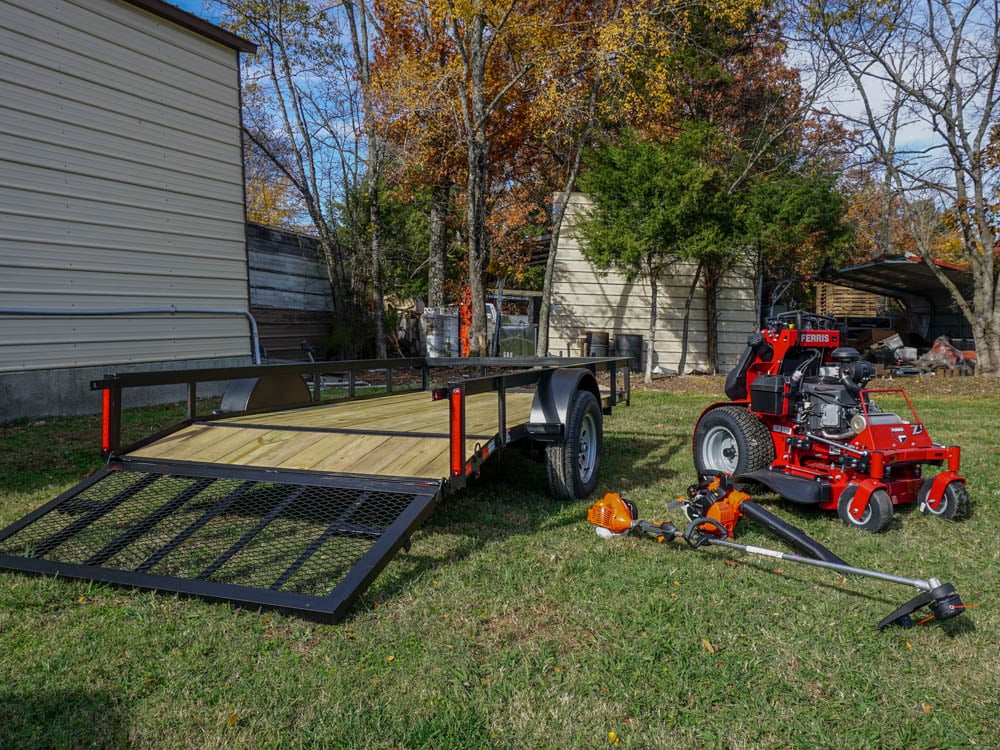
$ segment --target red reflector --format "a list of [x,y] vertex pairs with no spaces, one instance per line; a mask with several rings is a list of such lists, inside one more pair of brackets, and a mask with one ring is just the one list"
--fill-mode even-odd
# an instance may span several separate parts
[[110,389],[104,389],[102,393],[102,441],[101,446],[104,453],[110,452],[111,432],[110,422],[111,418],[111,393]]
[[461,476],[464,472],[465,459],[464,454],[464,394],[462,388],[452,388],[449,402],[450,410],[450,466],[452,476]]

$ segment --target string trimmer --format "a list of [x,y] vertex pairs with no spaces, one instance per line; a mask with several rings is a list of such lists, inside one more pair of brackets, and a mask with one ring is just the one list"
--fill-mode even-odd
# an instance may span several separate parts
[[[879,630],[892,626],[911,627],[915,624],[911,615],[926,605],[931,613],[916,624],[935,619],[942,620],[960,615],[966,609],[954,587],[935,578],[922,580],[851,566],[800,530],[789,525],[749,499],[748,495],[730,484],[727,477],[720,477],[711,481],[689,487],[686,499],[681,497],[673,507],[683,512],[688,522],[682,530],[669,521],[655,522],[639,520],[636,504],[616,493],[608,493],[588,510],[588,521],[595,525],[598,535],[606,538],[629,535],[653,537],[661,543],[681,539],[696,550],[706,546],[719,546],[759,556],[830,569],[848,575],[858,575],[914,587],[921,592],[883,619],[878,625]],[[738,543],[732,540],[733,531],[742,516],[752,518],[808,556],[804,556]]]

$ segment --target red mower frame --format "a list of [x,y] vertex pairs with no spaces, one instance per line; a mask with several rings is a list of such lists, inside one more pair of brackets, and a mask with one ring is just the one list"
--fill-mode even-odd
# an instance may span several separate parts
[[[703,477],[721,473],[759,482],[791,501],[836,511],[846,525],[873,532],[881,531],[891,522],[895,506],[917,502],[922,513],[956,521],[968,515],[970,503],[960,468],[960,447],[935,444],[903,389],[867,389],[863,386],[875,375],[874,365],[861,359],[856,350],[841,346],[841,333],[830,318],[795,311],[769,320],[767,328],[751,336],[737,366],[727,377],[726,392],[731,401],[713,403],[700,414],[691,443],[697,472]],[[898,414],[882,410],[878,402],[890,395],[905,401],[909,413]],[[934,476],[924,476],[924,466],[942,467]]]

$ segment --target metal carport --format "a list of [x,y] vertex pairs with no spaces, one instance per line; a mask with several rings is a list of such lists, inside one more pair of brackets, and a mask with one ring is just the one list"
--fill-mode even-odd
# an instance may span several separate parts
[[[910,317],[912,329],[930,342],[940,335],[946,335],[951,339],[968,339],[968,345],[960,347],[971,349],[971,328],[955,303],[951,295],[932,270],[920,257],[910,255],[883,256],[862,264],[840,269],[824,274],[822,281],[900,300]],[[971,273],[955,265],[935,260],[936,266],[954,283],[966,299],[972,299],[974,285]]]

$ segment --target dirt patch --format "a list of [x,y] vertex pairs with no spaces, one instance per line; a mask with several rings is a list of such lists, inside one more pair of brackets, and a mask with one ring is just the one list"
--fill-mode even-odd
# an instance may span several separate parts
[[[880,377],[871,381],[867,387],[871,389],[905,389],[909,394],[926,395],[951,395],[963,397],[986,396],[1000,396],[1000,378],[979,376],[951,377],[944,375],[895,377]],[[642,383],[642,375],[632,377],[631,386],[633,391],[647,391],[714,395],[724,400],[725,375],[655,376],[650,384]]]

